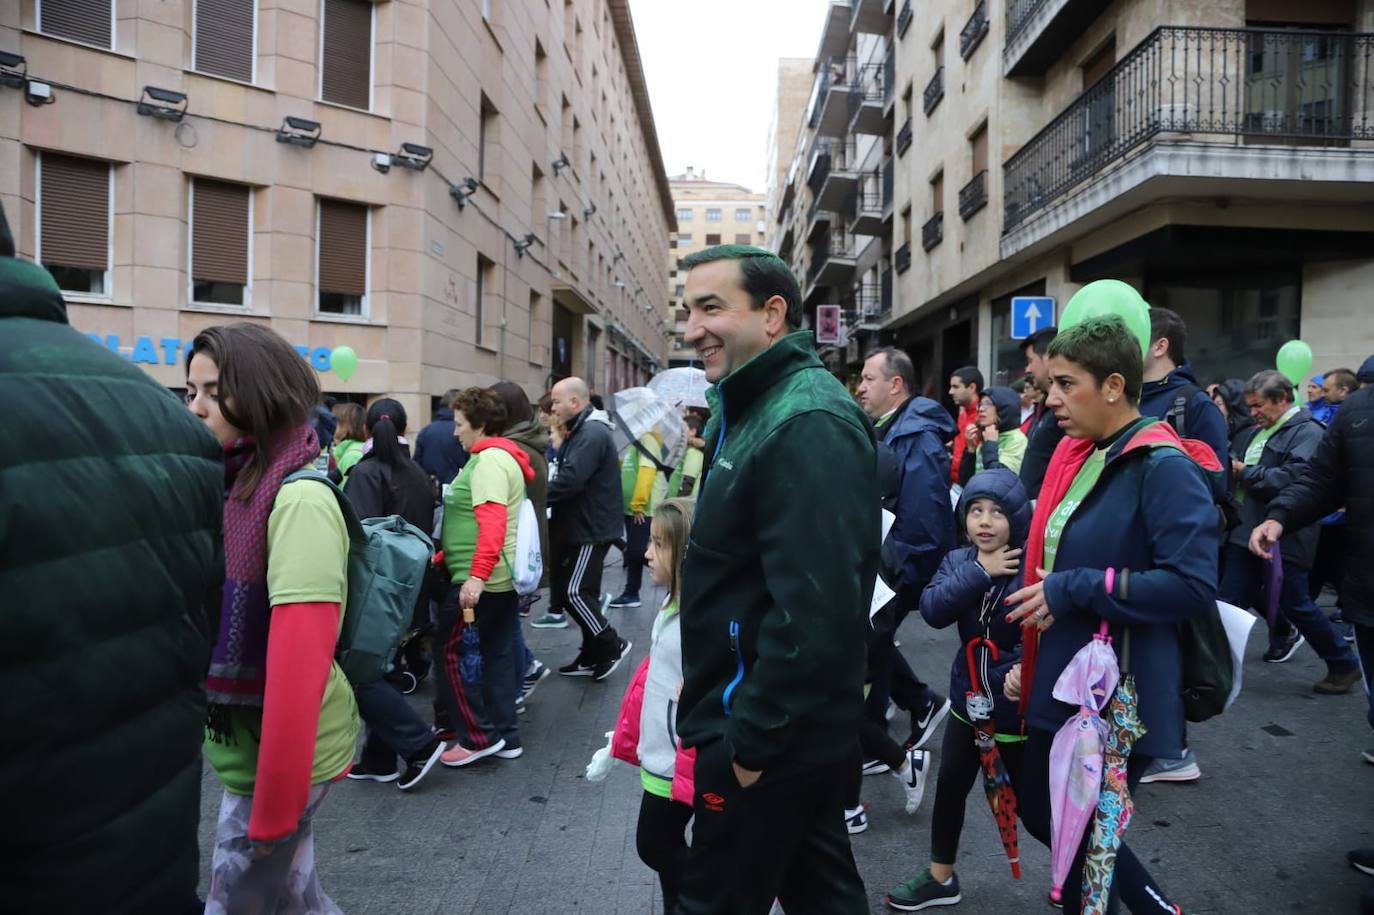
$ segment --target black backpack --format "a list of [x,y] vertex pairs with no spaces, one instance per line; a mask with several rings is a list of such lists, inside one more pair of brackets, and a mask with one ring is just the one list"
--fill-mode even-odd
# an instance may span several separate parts
[[[1224,536],[1240,524],[1239,507],[1230,489],[1230,467],[1223,467],[1224,472],[1220,480],[1214,482],[1212,489],[1213,500],[1217,507],[1221,529]],[[1193,384],[1186,384],[1177,390],[1174,400],[1163,418],[1174,430],[1180,438],[1187,438],[1187,407],[1201,390]]]

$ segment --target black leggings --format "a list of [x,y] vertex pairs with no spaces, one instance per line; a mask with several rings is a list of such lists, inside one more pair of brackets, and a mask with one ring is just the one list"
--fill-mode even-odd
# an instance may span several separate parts
[[[1019,813],[1028,832],[1048,848],[1051,844],[1051,816],[1049,794],[1049,757],[1054,735],[1046,731],[1031,728],[1026,746],[1023,773],[1024,790],[1018,788]],[[1175,915],[1176,911],[1144,866],[1127,845],[1122,844],[1118,850],[1108,909],[1109,915],[1118,911],[1120,901],[1135,915],[1158,913]],[[1064,912],[1080,911],[1083,863],[1092,828],[1090,823],[1063,888]],[[1134,753],[1128,760],[1127,779],[1129,790],[1134,795],[1141,777],[1152,758]]]
[[[965,814],[968,795],[981,780],[982,767],[972,727],[951,714],[945,724],[931,830],[931,861],[937,864],[955,865]],[[1024,742],[998,742],[997,746],[1015,791],[1020,795],[1024,750]]]
[[686,827],[693,814],[693,807],[644,791],[638,821],[636,838],[637,852],[642,861],[659,875],[662,890],[665,913],[672,913],[676,906],[687,858]]

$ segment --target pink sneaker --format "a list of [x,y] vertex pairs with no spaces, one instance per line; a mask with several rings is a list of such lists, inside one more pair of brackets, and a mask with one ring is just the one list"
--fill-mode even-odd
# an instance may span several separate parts
[[460,744],[456,744],[441,755],[440,760],[446,767],[461,767],[495,754],[505,748],[505,742],[503,738],[494,743],[480,750],[468,749]]

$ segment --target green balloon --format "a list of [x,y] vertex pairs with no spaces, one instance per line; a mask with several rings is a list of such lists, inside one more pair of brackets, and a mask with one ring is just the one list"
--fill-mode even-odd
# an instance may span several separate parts
[[1111,314],[1120,316],[1134,336],[1140,341],[1143,356],[1148,351],[1151,340],[1151,327],[1148,305],[1136,289],[1123,281],[1111,279],[1105,279],[1088,283],[1072,297],[1065,307],[1059,321],[1059,329],[1063,330],[1080,323],[1087,318]]
[[347,345],[335,346],[331,353],[330,368],[344,381],[348,381],[356,371],[358,364],[358,359],[355,351]]
[[1313,354],[1309,345],[1300,340],[1292,340],[1282,346],[1278,352],[1276,362],[1277,369],[1295,385],[1300,385],[1309,375],[1313,362]]

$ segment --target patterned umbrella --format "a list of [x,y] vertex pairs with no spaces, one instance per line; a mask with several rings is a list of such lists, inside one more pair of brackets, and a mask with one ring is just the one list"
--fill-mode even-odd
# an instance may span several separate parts
[[981,644],[986,648],[985,659],[989,654],[994,662],[999,659],[998,647],[988,639],[980,637],[969,640],[966,649],[972,689],[968,694],[966,706],[973,725],[983,773],[984,789],[1015,879],[1020,879],[1019,844],[1017,829],[1017,800],[1010,777],[995,741],[995,723],[992,717],[993,701],[982,688],[974,660],[974,649]]
[[1107,736],[1105,741],[1103,785],[1093,817],[1093,827],[1083,870],[1082,915],[1106,915],[1117,852],[1121,838],[1133,815],[1134,805],[1127,784],[1127,762],[1133,745],[1147,731],[1138,716],[1138,700],[1133,675],[1128,673],[1123,675],[1106,711]]
[[1062,897],[1062,888],[1097,804],[1101,792],[1104,725],[1099,715],[1114,693],[1119,677],[1117,662],[1104,620],[1098,633],[1073,657],[1056,682],[1052,695],[1060,701],[1079,706],[1079,710],[1061,727],[1052,744],[1049,763],[1049,782],[1052,823],[1051,862],[1052,884],[1051,899],[1057,903]]
[[709,384],[702,369],[691,367],[679,367],[666,370],[654,376],[648,383],[648,387],[675,407],[709,407],[705,394]]

